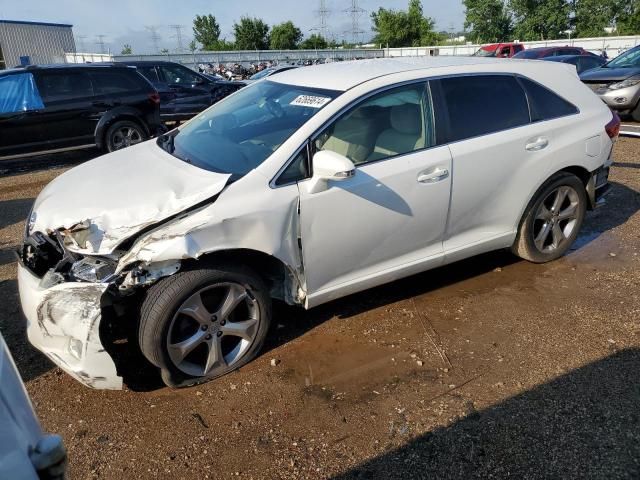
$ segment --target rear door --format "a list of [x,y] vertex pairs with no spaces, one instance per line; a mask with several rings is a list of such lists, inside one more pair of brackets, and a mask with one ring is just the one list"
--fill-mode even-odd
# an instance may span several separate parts
[[435,98],[440,100],[436,105],[436,124],[449,129],[442,135],[449,144],[453,160],[453,182],[448,223],[444,243],[445,253],[448,259],[455,259],[469,254],[469,248],[478,247],[478,251],[504,247],[504,242],[511,237],[524,207],[541,178],[546,178],[551,166],[551,155],[554,139],[553,129],[545,123],[532,123],[525,91],[516,77],[511,75],[489,74],[483,75],[451,77],[431,82]]
[[93,86],[89,74],[81,68],[69,68],[58,70],[40,70],[34,75],[45,107],[38,116],[39,125],[42,130],[42,139],[49,149],[93,144],[95,128],[93,97],[94,93]]

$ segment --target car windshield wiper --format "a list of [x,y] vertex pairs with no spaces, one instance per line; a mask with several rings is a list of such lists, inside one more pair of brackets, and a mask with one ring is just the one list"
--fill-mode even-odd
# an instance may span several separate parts
[[158,138],[158,145],[164,150],[173,155],[175,148],[174,142],[175,134],[166,133],[162,135]]

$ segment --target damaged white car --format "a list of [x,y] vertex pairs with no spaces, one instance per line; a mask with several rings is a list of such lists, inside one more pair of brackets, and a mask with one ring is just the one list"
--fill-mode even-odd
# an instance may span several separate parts
[[140,349],[170,387],[201,383],[237,369],[257,355],[269,330],[272,298],[308,308],[358,291],[483,252],[506,247],[529,261],[544,262],[560,257],[575,240],[587,209],[595,208],[606,191],[612,147],[620,122],[564,64],[445,57],[441,58],[391,59],[330,64],[292,70],[238,91],[184,125],[155,140],[98,158],[62,174],[41,192],[28,219],[19,265],[19,290],[31,342],[76,379],[94,388],[122,388],[117,355],[107,344],[105,323],[133,322]]

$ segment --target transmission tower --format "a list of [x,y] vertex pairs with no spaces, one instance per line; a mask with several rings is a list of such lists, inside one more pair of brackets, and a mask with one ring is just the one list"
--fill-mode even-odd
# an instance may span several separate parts
[[145,26],[145,30],[149,31],[151,40],[154,48],[155,53],[160,53],[160,45],[159,47],[160,36],[158,33],[158,27],[153,25],[148,25],[150,26]]
[[96,45],[98,45],[100,50],[100,53],[103,54],[107,53],[105,47],[105,43],[104,39],[106,38],[106,35],[98,34],[100,35],[96,35]]
[[76,50],[78,50],[78,47],[81,53],[86,53],[85,44],[85,39],[88,37],[85,35],[78,35],[76,36],[77,44],[78,44]]
[[316,12],[318,16],[320,22],[317,28],[324,39],[328,40],[329,27],[328,22],[328,18],[331,13],[326,4],[326,0],[319,0],[319,8]]
[[351,34],[353,43],[357,44],[361,35],[365,33],[360,27],[360,18],[366,11],[359,6],[358,0],[351,0],[351,7],[343,11],[351,15],[351,19],[352,27],[350,32],[344,32]]
[[184,50],[182,30],[185,28],[184,25],[173,24],[168,26],[172,29],[175,30],[175,34],[171,37],[176,39],[177,52],[181,54]]

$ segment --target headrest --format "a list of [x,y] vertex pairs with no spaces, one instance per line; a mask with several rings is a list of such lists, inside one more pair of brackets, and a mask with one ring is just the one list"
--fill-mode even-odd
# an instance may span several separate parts
[[390,119],[392,128],[401,133],[406,134],[419,134],[421,131],[421,111],[419,105],[415,104],[405,104],[397,106],[391,108]]

